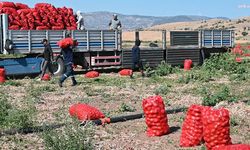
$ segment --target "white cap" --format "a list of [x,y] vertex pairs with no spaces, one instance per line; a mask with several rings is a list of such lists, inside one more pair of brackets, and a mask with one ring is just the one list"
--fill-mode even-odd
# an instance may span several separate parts
[[79,16],[80,14],[81,16],[81,11],[79,9],[76,14]]
[[113,16],[117,17],[117,14],[113,14]]

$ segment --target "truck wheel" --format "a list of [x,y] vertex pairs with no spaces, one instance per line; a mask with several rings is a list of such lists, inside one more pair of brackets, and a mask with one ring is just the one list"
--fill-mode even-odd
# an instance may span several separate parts
[[52,64],[52,68],[54,73],[54,75],[62,75],[64,72],[64,62],[62,58],[60,57],[56,59],[56,63]]

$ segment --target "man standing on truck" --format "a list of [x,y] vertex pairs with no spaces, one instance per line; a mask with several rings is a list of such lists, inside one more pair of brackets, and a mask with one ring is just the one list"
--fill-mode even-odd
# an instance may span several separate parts
[[44,60],[44,63],[42,68],[42,72],[39,79],[37,80],[42,80],[43,77],[46,72],[47,68],[52,76],[53,74],[54,76],[52,66],[52,62],[54,61],[52,48],[51,47],[47,39],[44,39],[40,42],[44,45],[44,49],[43,53],[38,55],[37,57],[42,56],[43,56]]
[[[63,55],[65,68],[65,72],[61,77],[59,80],[59,86],[62,87],[62,83],[69,77],[71,77],[72,82],[72,86],[75,86],[77,83],[76,79],[75,81],[73,66],[72,67],[73,63],[73,51],[72,46],[74,45],[70,45],[66,47],[61,49],[61,54]],[[69,33],[67,33],[66,36],[66,38],[71,38],[71,34]]]
[[115,15],[114,13],[113,18],[110,22],[109,24],[110,30],[120,30],[122,26],[120,20],[118,20],[118,17],[116,13]]
[[77,25],[77,30],[85,30],[84,23],[84,19],[81,13],[81,11],[77,11],[76,15],[77,13],[77,23],[76,21]]
[[133,72],[137,70],[138,69],[139,69],[142,75],[142,77],[146,76],[144,74],[143,66],[142,62],[140,58],[140,47],[139,47],[141,43],[141,41],[137,39],[135,42],[135,44],[132,49],[132,71],[133,71],[131,75],[130,74],[130,78],[133,78]]

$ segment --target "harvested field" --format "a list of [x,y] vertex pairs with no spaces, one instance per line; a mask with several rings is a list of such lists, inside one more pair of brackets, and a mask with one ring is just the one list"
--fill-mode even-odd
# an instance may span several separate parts
[[[246,72],[234,72],[234,76],[229,70],[214,70],[216,74],[214,74],[209,79],[205,78],[211,75],[205,67],[195,68],[191,71],[187,72],[177,68],[171,68],[165,64],[165,70],[158,70],[163,67],[156,68],[154,76],[142,78],[138,72],[133,80],[128,77],[121,77],[116,73],[103,73],[99,78],[93,79],[86,79],[81,75],[77,75],[78,86],[70,87],[70,80],[67,81],[62,89],[57,84],[58,78],[53,78],[50,82],[40,81],[36,81],[36,79],[28,78],[15,80],[11,79],[1,86],[1,100],[9,103],[12,107],[7,112],[12,114],[6,118],[0,117],[6,122],[1,124],[1,129],[17,128],[31,126],[36,126],[46,124],[51,124],[66,123],[70,125],[54,130],[60,132],[49,131],[41,133],[6,135],[0,137],[1,149],[47,149],[56,147],[50,147],[48,143],[53,139],[49,138],[55,136],[61,137],[60,133],[66,135],[70,133],[74,136],[67,140],[60,142],[65,142],[70,148],[74,149],[74,142],[79,142],[78,139],[73,137],[79,136],[84,144],[84,149],[156,149],[180,149],[179,142],[182,124],[185,117],[185,112],[168,115],[171,132],[167,135],[160,137],[147,137],[146,132],[146,125],[144,119],[141,119],[101,126],[95,126],[89,125],[82,127],[76,126],[77,123],[68,115],[68,109],[72,104],[80,102],[86,103],[99,109],[108,117],[142,112],[142,99],[157,93],[163,97],[167,110],[184,107],[188,107],[193,104],[203,104],[205,100],[211,103],[210,100],[218,98],[218,95],[222,97],[216,104],[217,107],[225,107],[230,111],[231,123],[231,135],[233,143],[239,143],[250,144],[250,91],[250,82],[248,72],[249,64],[244,63],[236,68],[245,67]],[[205,149],[205,145],[188,149]]]

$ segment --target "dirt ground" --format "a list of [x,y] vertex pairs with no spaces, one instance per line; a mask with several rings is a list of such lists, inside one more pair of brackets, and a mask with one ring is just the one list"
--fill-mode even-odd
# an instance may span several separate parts
[[[163,98],[167,109],[173,109],[183,107],[188,107],[192,104],[202,104],[202,97],[198,92],[201,87],[211,85],[229,84],[232,89],[239,95],[248,95],[250,88],[250,81],[238,84],[225,79],[217,79],[207,83],[195,82],[187,84],[176,82],[181,74],[175,74],[164,77],[150,78],[147,77],[143,78],[136,72],[135,79],[131,79],[128,77],[121,77],[116,73],[102,74],[98,79],[86,79],[81,75],[77,75],[78,86],[70,87],[70,80],[66,81],[63,88],[59,88],[57,84],[57,77],[50,81],[38,81],[28,78],[9,81],[21,84],[19,86],[10,84],[0,85],[1,91],[9,96],[8,99],[13,105],[22,108],[30,93],[33,89],[33,98],[36,97],[34,105],[37,110],[35,121],[36,125],[68,122],[72,121],[68,113],[68,108],[73,104],[79,102],[83,102],[100,109],[107,116],[115,116],[142,112],[142,99],[155,94],[156,90],[160,90],[160,94]],[[185,112],[181,112],[174,114],[168,114],[168,123],[171,128],[171,132],[165,136],[159,137],[147,137],[145,132],[147,128],[144,119],[130,121],[94,127],[95,133],[93,139],[95,149],[108,150],[108,149],[125,150],[167,150],[180,149],[179,144],[182,123],[185,117]],[[245,96],[240,99],[237,103],[225,104],[220,104],[230,110],[230,116],[237,118],[237,125],[231,127],[231,136],[234,143],[239,143],[250,144],[250,114],[249,97]],[[4,136],[0,137],[0,141],[1,149],[45,149],[44,142],[39,133],[23,135],[19,134],[11,136]],[[122,109],[124,104],[130,108],[133,108],[134,112],[129,112],[126,110]],[[204,145],[188,149],[204,149]],[[48,87],[40,89],[40,94],[34,94],[40,87]]]

